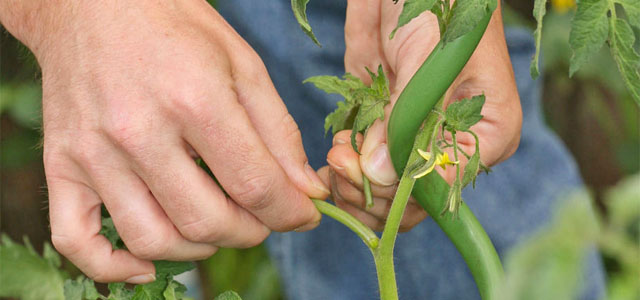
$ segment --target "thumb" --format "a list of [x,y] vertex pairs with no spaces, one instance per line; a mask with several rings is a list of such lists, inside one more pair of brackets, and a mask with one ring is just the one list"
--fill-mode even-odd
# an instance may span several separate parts
[[391,161],[390,155],[386,141],[386,123],[379,120],[377,120],[367,131],[361,150],[360,163],[363,173],[376,185],[388,186],[396,183],[398,179],[397,175]]

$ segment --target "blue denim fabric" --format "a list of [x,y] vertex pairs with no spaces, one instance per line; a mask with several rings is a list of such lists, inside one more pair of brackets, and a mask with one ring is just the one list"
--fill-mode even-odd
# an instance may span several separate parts
[[[566,192],[582,185],[576,165],[558,138],[546,128],[540,110],[540,81],[533,81],[529,74],[529,63],[534,50],[530,32],[519,29],[506,30],[507,41],[521,98],[524,116],[521,143],[513,157],[494,168],[489,176],[479,176],[475,190],[466,189],[463,193],[464,198],[485,228],[501,256],[513,246],[549,220],[557,198]],[[324,48],[318,48],[300,30],[291,12],[289,0],[235,0],[231,1],[219,1],[219,11],[262,57],[277,89],[300,128],[310,163],[315,169],[325,164],[326,155],[331,143],[331,136],[324,137],[324,117],[335,108],[339,97],[328,96],[311,85],[301,85],[304,79],[315,75],[344,74],[343,56],[345,48],[343,34],[346,0],[311,1],[308,7],[309,21]],[[280,270],[288,299],[378,299],[374,264],[370,252],[356,236],[342,225],[325,217],[318,229],[305,233],[273,233],[268,240],[268,247]],[[428,218],[410,232],[399,235],[395,253],[400,299],[479,299],[475,284],[461,256],[435,223]],[[583,283],[585,291],[580,299],[600,299],[604,291],[603,270],[597,253],[592,252],[588,260],[588,268]]]

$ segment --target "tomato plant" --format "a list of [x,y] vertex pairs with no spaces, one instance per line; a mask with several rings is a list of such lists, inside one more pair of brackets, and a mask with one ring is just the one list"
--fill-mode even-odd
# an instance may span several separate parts
[[[357,234],[371,251],[376,265],[381,299],[397,299],[398,295],[393,262],[393,250],[401,218],[410,195],[425,209],[452,241],[469,266],[483,299],[497,299],[500,288],[505,285],[501,263],[489,238],[461,197],[461,189],[468,184],[473,184],[479,171],[490,171],[481,162],[479,149],[480,143],[470,127],[482,118],[480,113],[484,102],[484,95],[479,95],[442,107],[443,95],[460,72],[474,51],[488,24],[497,2],[492,0],[459,0],[452,3],[448,0],[406,0],[396,28],[389,38],[400,28],[422,13],[434,13],[438,18],[441,40],[404,89],[389,118],[388,137],[393,164],[401,180],[381,238],[354,217],[325,201],[311,199],[322,213],[339,221]],[[26,246],[20,246],[3,236],[0,254],[3,260],[13,263],[7,267],[23,271],[26,277],[10,278],[3,272],[0,295],[17,296],[27,299],[59,299],[60,294],[65,299],[184,299],[185,286],[172,278],[176,275],[194,267],[192,263],[155,261],[157,273],[155,282],[129,288],[123,283],[109,284],[110,296],[103,296],[97,292],[91,280],[82,276],[71,280],[60,270],[60,257],[47,245],[42,259],[25,240]],[[640,78],[638,69],[640,58],[634,47],[635,37],[632,27],[640,28],[640,3],[636,0],[580,0],[578,4],[569,42],[573,50],[569,73],[574,74],[602,45],[607,44],[628,89],[636,102],[640,104]],[[341,94],[345,99],[326,120],[325,129],[335,131],[352,128],[352,144],[357,153],[355,135],[366,131],[373,122],[384,117],[384,106],[389,103],[388,82],[381,67],[375,72],[367,70],[373,83],[367,86],[359,79],[348,74],[341,78],[330,76],[316,76],[306,80],[327,92]],[[293,11],[303,31],[319,44],[307,20],[305,11],[308,0],[291,0]],[[475,153],[467,153],[458,147],[456,137],[457,132],[468,132],[476,138]],[[534,15],[538,22],[534,35],[539,49],[546,0],[535,0]],[[110,240],[114,248],[125,247],[107,216],[103,221],[103,234]],[[450,165],[456,168],[455,180],[450,186],[433,169]],[[607,245],[619,243],[623,246],[606,248],[613,252],[633,248],[622,242],[606,240]],[[531,76],[538,76],[538,52],[531,62]],[[227,291],[215,299],[239,299],[239,295]],[[586,212],[575,218],[597,224],[596,220]],[[464,156],[470,161],[463,171],[457,163],[460,156]],[[597,240],[598,229],[588,227],[590,239]],[[439,133],[451,132],[452,143],[445,141]],[[364,177],[368,208],[373,203]],[[451,160],[444,150],[451,147],[455,156]],[[615,226],[606,230],[617,230]]]

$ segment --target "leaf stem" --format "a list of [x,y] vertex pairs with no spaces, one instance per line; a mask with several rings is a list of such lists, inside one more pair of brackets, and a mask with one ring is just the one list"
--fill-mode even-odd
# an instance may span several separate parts
[[371,209],[374,205],[372,193],[371,189],[371,185],[370,181],[367,176],[363,174],[362,178],[363,182],[363,186],[365,199],[365,206],[366,210],[367,210]]
[[379,243],[379,239],[375,233],[368,227],[350,214],[335,206],[322,200],[316,199],[311,199],[318,210],[322,213],[338,221],[350,229],[359,236],[368,247],[373,250],[377,248]]

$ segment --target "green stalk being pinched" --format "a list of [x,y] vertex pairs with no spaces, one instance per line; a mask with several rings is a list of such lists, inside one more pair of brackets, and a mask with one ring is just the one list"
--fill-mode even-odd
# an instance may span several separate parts
[[[389,120],[388,133],[389,148],[392,160],[398,174],[402,174],[406,166],[411,164],[417,157],[407,145],[412,145],[420,127],[431,112],[431,118],[437,117],[432,112],[437,102],[441,98],[460,72],[477,46],[488,24],[491,14],[488,14],[475,29],[463,36],[445,45],[439,44],[412,78],[394,106]],[[453,219],[441,214],[446,204],[450,187],[438,173],[433,172],[417,180],[413,189],[412,195],[441,228],[454,244],[466,262],[476,282],[479,291],[483,299],[494,299],[493,289],[501,283],[503,273],[501,263],[493,245],[482,227],[468,207],[463,202],[459,207],[458,218]],[[430,143],[429,139],[415,142],[420,149],[425,149]]]
[[[401,221],[410,195],[414,197],[449,237],[468,265],[483,299],[495,299],[494,293],[502,280],[503,272],[499,258],[489,238],[473,214],[461,199],[461,188],[474,180],[481,165],[477,137],[469,128],[481,119],[480,110],[484,102],[483,95],[451,104],[443,114],[441,109],[442,97],[465,65],[477,46],[487,27],[496,4],[495,0],[459,0],[450,5],[449,0],[406,0],[398,22],[398,29],[428,9],[437,16],[442,37],[440,42],[408,83],[393,108],[387,132],[388,144],[393,164],[401,179],[386,221],[384,231],[377,247],[371,247],[377,269],[381,300],[398,300],[393,257],[394,245]],[[341,94],[346,101],[338,103],[338,109],[328,116],[325,123],[326,130],[332,127],[334,131],[351,128],[356,132],[364,130],[375,120],[383,117],[384,101],[378,101],[384,94],[380,88],[387,83],[380,67],[377,75],[369,72],[374,84],[365,88],[360,80],[348,74],[342,79],[330,76],[318,76],[308,80],[327,92]],[[464,176],[460,177],[460,167],[456,166],[456,178],[451,188],[437,172],[432,172],[435,165],[455,164],[440,147],[439,143],[452,147],[456,161],[459,152],[469,159]],[[459,149],[455,137],[456,132],[470,132],[476,139],[476,151],[471,157]],[[439,130],[448,130],[453,136],[453,144],[435,140]],[[305,7],[308,0],[292,0],[294,10]],[[309,27],[305,20],[298,19],[302,25]],[[297,17],[303,15],[298,11]]]

